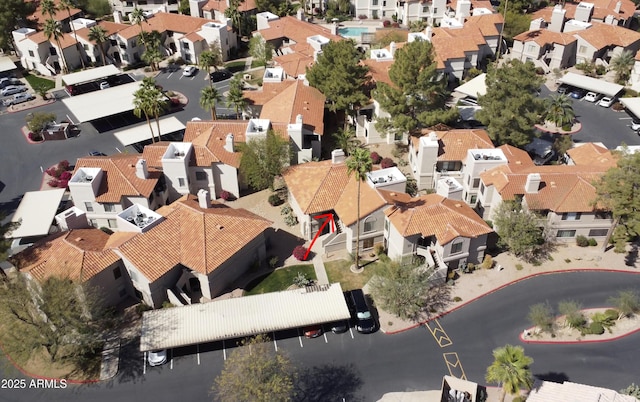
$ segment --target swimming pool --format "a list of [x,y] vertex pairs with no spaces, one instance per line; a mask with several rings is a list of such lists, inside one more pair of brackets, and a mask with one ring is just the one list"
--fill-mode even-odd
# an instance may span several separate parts
[[338,33],[340,36],[347,37],[360,37],[362,33],[364,33],[368,32],[368,28],[366,27],[344,27],[342,28],[338,28]]

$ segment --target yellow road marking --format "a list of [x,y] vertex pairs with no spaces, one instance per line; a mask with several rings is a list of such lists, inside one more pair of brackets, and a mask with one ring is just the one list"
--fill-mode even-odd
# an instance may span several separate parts
[[430,332],[438,344],[442,348],[452,345],[452,341],[446,333],[442,327],[437,319],[426,323],[425,326]]
[[443,353],[443,357],[448,370],[451,376],[465,380],[467,379],[463,368],[458,356],[456,352],[451,352],[447,353]]

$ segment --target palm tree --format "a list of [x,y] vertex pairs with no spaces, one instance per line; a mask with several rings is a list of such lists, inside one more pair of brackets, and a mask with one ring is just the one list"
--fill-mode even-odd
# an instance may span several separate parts
[[[206,71],[208,75],[212,66],[217,72],[217,65],[222,63],[217,54],[210,50],[206,50],[201,53],[198,60],[200,68]],[[209,78],[210,86],[213,86],[213,81]]]
[[234,30],[239,37],[242,37],[242,29],[241,25],[242,15],[241,11],[239,10],[242,0],[229,0],[229,7],[225,10],[224,15],[232,21],[232,26]]
[[572,124],[575,118],[575,114],[573,108],[573,104],[570,98],[563,94],[558,95],[553,95],[547,100],[546,120],[555,124],[556,126],[561,127],[568,124]]
[[130,22],[138,25],[140,29],[140,39],[145,47],[146,50],[146,47],[145,38],[143,29],[142,24],[143,21],[146,21],[146,18],[144,14],[143,10],[136,7],[129,16]]
[[161,44],[162,39],[162,35],[158,30],[153,30],[149,32],[141,31],[140,36],[141,41],[145,46],[145,50],[142,55],[142,59],[150,65],[153,71],[157,71],[159,68],[159,63],[163,58],[162,54],[159,49]]
[[221,96],[215,87],[211,86],[209,87],[204,87],[201,91],[200,105],[204,110],[211,110],[212,120],[217,120],[216,109],[217,103],[221,101]]
[[158,132],[158,142],[160,139],[160,133],[159,116],[166,110],[167,104],[165,96],[157,87],[153,78],[148,77],[144,78],[140,87],[134,94],[134,113],[137,117],[141,117],[144,114],[150,129],[152,137],[152,142],[155,142],[154,133],[151,124],[150,117],[153,116],[156,121]]
[[236,118],[239,118],[239,111],[244,109],[247,103],[242,90],[243,85],[240,76],[235,76],[230,82],[230,88],[227,94],[227,107],[234,107],[236,114]]
[[342,149],[347,156],[351,154],[355,148],[360,145],[360,141],[356,138],[353,130],[349,128],[345,129],[340,127],[332,136],[336,143],[336,147]]
[[487,368],[486,377],[486,381],[492,383],[500,383],[502,387],[500,402],[503,402],[507,392],[512,395],[518,394],[523,386],[530,390],[533,383],[533,378],[529,366],[533,363],[533,359],[524,354],[524,349],[520,346],[513,346],[508,344],[503,347],[494,349],[493,352],[494,362]]
[[617,56],[611,59],[611,65],[613,69],[616,73],[616,82],[623,85],[626,84],[630,77],[631,71],[633,67],[635,62],[633,53],[629,51],[624,51]]
[[150,117],[149,107],[151,100],[147,91],[141,86],[134,94],[134,98],[133,103],[134,107],[133,112],[136,117],[140,118],[143,114],[150,129],[151,133],[152,142],[155,142],[155,138],[153,129],[151,124]]
[[60,43],[60,40],[64,35],[61,29],[60,23],[52,18],[45,20],[44,31],[45,35],[49,41],[53,38],[57,44],[58,50],[60,54],[62,62],[63,70],[66,74],[68,71],[64,51]]
[[75,28],[71,22],[71,15],[70,10],[76,7],[72,0],[59,0],[59,4],[58,6],[60,10],[66,10],[67,12],[70,24],[74,37],[77,49],[80,55],[81,62],[83,70],[86,67],[84,58],[82,54],[82,50],[80,44],[77,39]]
[[52,19],[56,14],[58,9],[57,8],[55,4],[54,0],[42,0],[40,4],[41,8],[41,11],[43,15],[47,15]]
[[357,182],[357,206],[356,237],[355,262],[355,268],[359,269],[360,243],[360,190],[361,182],[366,181],[366,174],[372,170],[372,162],[370,152],[364,148],[355,148],[346,162],[347,172],[350,177],[353,174]]
[[102,58],[103,66],[106,65],[106,56],[105,51],[103,45],[108,39],[107,35],[107,31],[102,27],[97,24],[89,29],[89,33],[88,38],[91,41],[95,42],[100,49]]

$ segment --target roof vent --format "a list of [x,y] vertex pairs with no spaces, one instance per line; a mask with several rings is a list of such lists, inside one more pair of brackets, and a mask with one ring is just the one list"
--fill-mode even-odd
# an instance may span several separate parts
[[217,229],[220,230],[221,230],[225,227],[221,225],[217,225]]
[[456,208],[460,208],[462,205],[460,203],[456,203],[455,206]]
[[552,187],[556,187],[556,182],[552,181],[551,180],[550,184]]
[[396,196],[396,193],[395,192],[391,192],[390,195],[394,197]]
[[74,241],[79,242],[83,241],[84,239],[82,237],[78,237],[74,239]]

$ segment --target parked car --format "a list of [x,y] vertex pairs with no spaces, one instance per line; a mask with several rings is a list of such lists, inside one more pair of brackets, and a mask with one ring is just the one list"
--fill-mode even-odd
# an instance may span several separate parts
[[91,151],[89,154],[89,156],[107,156],[107,155],[101,152],[97,151]]
[[195,66],[185,66],[183,70],[183,71],[182,75],[186,77],[190,77],[194,75],[196,73],[197,69]]
[[575,88],[571,91],[570,96],[571,98],[576,99],[581,99],[586,95],[586,91],[584,89],[576,88]]
[[99,83],[100,90],[104,90],[105,89],[110,88],[110,84],[106,81],[103,81]]
[[322,327],[319,325],[312,325],[303,328],[303,332],[305,337],[308,338],[314,338],[318,337],[323,334],[322,333]]
[[553,149],[553,143],[544,139],[535,137],[530,144],[525,145],[524,149],[528,152],[532,159],[535,165],[539,166],[544,165],[550,162],[556,155],[556,153]]
[[17,94],[10,98],[4,100],[3,103],[6,106],[14,105],[25,102],[35,99],[35,95],[34,95],[30,93],[19,93],[21,94]]
[[14,85],[19,86],[17,85],[22,85],[21,81],[15,78],[9,77],[4,77],[0,78],[0,88],[4,88],[10,85]]
[[28,88],[26,86],[22,86],[10,85],[8,86],[7,86],[1,90],[0,89],[0,93],[2,96],[6,96],[16,94],[21,92],[25,92]]
[[558,87],[557,92],[557,93],[562,94],[564,94],[570,92],[574,89],[572,87],[566,84],[562,84]]
[[210,72],[210,77],[211,81],[215,82],[219,82],[228,79],[232,78],[232,74],[228,71],[224,70],[218,70],[220,71],[215,71],[211,73]]
[[640,133],[640,123],[636,122],[632,122],[632,123],[629,127],[634,131],[636,131],[639,135]]
[[586,101],[594,103],[598,101],[602,95],[598,94],[594,92],[589,92],[585,95],[584,100]]
[[616,98],[614,97],[604,97],[599,101],[598,105],[606,108],[610,107],[616,102]]
[[330,326],[332,332],[337,334],[346,332],[349,328],[349,324],[347,320],[341,320],[343,321],[339,321],[331,323]]
[[148,356],[147,359],[150,366],[158,366],[163,364],[166,363],[167,359],[167,351],[163,349],[164,350],[160,350],[152,351],[148,352]]
[[361,333],[373,333],[376,329],[376,323],[370,311],[363,292],[362,289],[355,289],[350,292],[351,301],[354,315],[353,317],[356,323],[356,330]]

